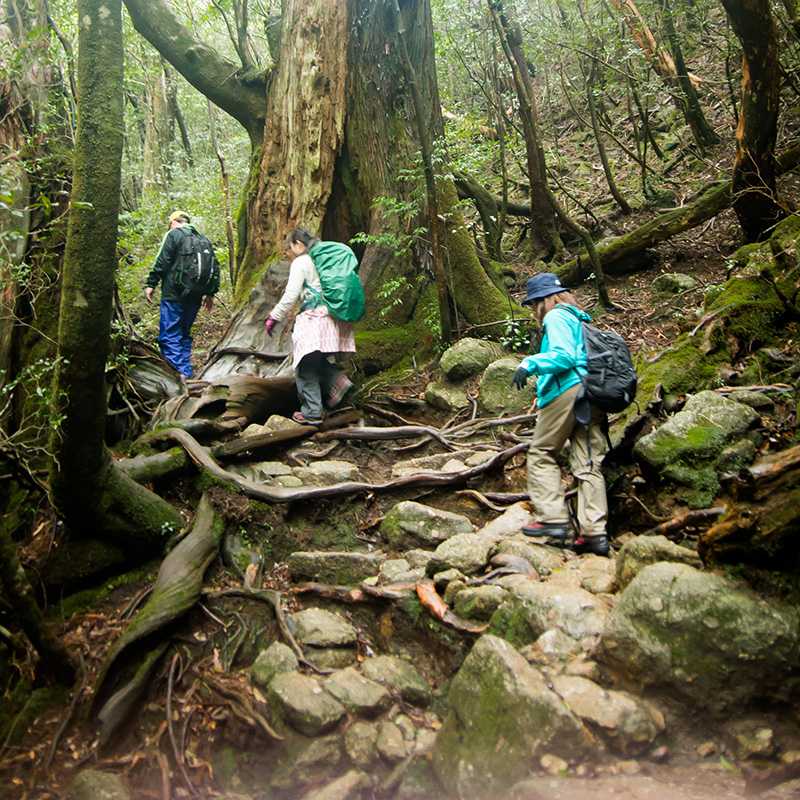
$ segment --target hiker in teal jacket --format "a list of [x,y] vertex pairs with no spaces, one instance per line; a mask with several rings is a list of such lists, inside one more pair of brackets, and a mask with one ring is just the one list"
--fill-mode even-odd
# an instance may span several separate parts
[[561,473],[556,458],[566,441],[570,441],[570,468],[578,483],[577,516],[580,530],[573,546],[576,551],[607,555],[609,551],[606,529],[607,501],[601,462],[607,450],[603,413],[593,410],[591,425],[580,425],[575,416],[575,401],[579,397],[587,362],[582,323],[590,321],[589,315],[579,308],[573,295],[564,289],[553,273],[541,273],[528,280],[525,305],[532,305],[543,332],[539,353],[525,358],[513,376],[513,384],[522,390],[531,374],[537,376],[537,423],[528,454],[528,491],[537,516],[537,520],[522,528],[527,536],[545,536],[563,543],[567,540],[570,523],[561,480]]

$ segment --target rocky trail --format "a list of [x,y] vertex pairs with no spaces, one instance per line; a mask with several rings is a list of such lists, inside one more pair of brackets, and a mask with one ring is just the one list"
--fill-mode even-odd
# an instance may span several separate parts
[[[43,518],[27,554],[47,554],[40,577],[68,648],[81,656],[82,682],[72,695],[34,687],[0,744],[0,777],[9,798],[339,798],[683,798],[796,796],[800,761],[800,727],[795,710],[800,672],[800,625],[795,580],[800,451],[796,443],[797,324],[762,271],[765,258],[796,258],[797,224],[790,218],[764,246],[735,253],[733,273],[719,266],[699,287],[669,277],[661,281],[678,304],[702,297],[690,320],[659,320],[633,312],[651,301],[633,296],[619,326],[639,345],[639,404],[615,420],[607,466],[613,557],[582,556],[520,534],[532,510],[525,499],[525,449],[536,418],[532,394],[508,387],[520,358],[491,341],[465,338],[442,355],[437,368],[363,390],[354,407],[331,416],[319,431],[286,418],[294,402],[291,378],[238,375],[197,381],[159,408],[154,423],[116,463],[133,479],[151,486],[180,508],[186,523],[153,562],[81,593],[64,578],[69,565],[90,563],[68,543],[55,546],[51,522]],[[121,571],[118,553],[108,549],[91,553],[95,578]],[[30,671],[30,654],[21,649],[16,669]],[[777,320],[788,317],[785,336],[771,337]],[[159,385],[152,363],[139,376]],[[665,332],[670,347],[648,350]]]

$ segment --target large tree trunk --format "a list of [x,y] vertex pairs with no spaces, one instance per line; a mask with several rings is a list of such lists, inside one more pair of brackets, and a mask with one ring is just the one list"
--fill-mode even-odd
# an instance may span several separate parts
[[[225,63],[178,25],[162,0],[124,0],[138,29],[189,81],[249,129],[254,146],[247,191],[240,216],[235,302],[239,311],[220,348],[245,345],[262,352],[285,351],[287,342],[263,335],[263,319],[283,287],[286,265],[281,263],[282,240],[289,229],[300,223],[327,238],[347,241],[358,232],[369,236],[360,261],[368,299],[368,315],[361,327],[375,329],[369,337],[391,340],[400,325],[429,316],[433,285],[428,242],[416,241],[408,251],[398,255],[374,241],[380,234],[404,235],[424,220],[424,208],[410,222],[387,215],[374,205],[380,196],[409,201],[422,181],[402,180],[403,170],[420,166],[414,113],[396,40],[393,4],[385,0],[285,0],[279,54],[258,110],[249,105],[254,84],[241,80],[236,90],[237,68]],[[508,316],[508,299],[494,284],[478,260],[475,246],[455,206],[457,200],[451,179],[438,178],[440,213],[445,218],[443,242],[458,324],[499,320]],[[432,27],[428,0],[401,2],[410,58],[414,64],[426,118],[423,123],[435,141],[443,130],[434,63]],[[214,364],[215,376],[253,367],[261,375],[273,374],[275,368],[265,360],[242,366],[242,356],[228,355]],[[386,315],[379,314],[380,292],[393,285],[401,287],[403,302]],[[190,57],[198,51],[208,55],[201,65]],[[391,346],[386,352],[399,358],[403,347]],[[240,91],[248,97],[248,108],[242,106]]]
[[118,536],[143,544],[163,539],[166,532],[181,528],[182,518],[169,504],[139,486],[114,466],[104,443],[106,408],[105,366],[110,347],[110,334],[115,270],[123,123],[121,0],[79,0],[80,27],[78,68],[79,113],[67,242],[63,268],[58,351],[60,357],[54,384],[58,407],[53,412],[63,418],[61,428],[53,438],[54,459],[51,471],[51,491],[56,506],[72,530]]
[[166,72],[157,59],[151,59],[145,72],[145,135],[143,147],[142,185],[144,202],[149,203],[169,189],[171,177],[170,154],[170,146],[174,138],[174,119],[169,101]]
[[734,210],[746,237],[751,241],[759,240],[785,215],[777,199],[776,187],[775,152],[780,96],[780,71],[775,23],[768,0],[722,0],[734,31],[742,44],[742,86],[741,109],[736,133],[737,147],[733,176]]

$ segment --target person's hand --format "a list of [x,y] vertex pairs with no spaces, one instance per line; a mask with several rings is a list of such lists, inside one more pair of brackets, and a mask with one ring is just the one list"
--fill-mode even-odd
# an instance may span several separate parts
[[265,322],[265,326],[268,336],[272,336],[273,330],[277,322],[274,318],[268,317]]
[[522,390],[526,385],[528,380],[529,374],[526,368],[521,365],[515,372],[512,378],[512,383],[518,390]]
[[144,291],[148,304],[152,304],[152,298],[154,290],[154,288],[149,286],[147,287],[146,287]]
[[214,303],[214,299],[212,295],[209,295],[204,297],[203,301],[203,305],[206,311],[210,312],[213,308]]

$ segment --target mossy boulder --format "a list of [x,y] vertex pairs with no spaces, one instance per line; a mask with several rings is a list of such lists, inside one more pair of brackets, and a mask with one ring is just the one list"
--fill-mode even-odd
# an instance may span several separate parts
[[653,688],[683,699],[694,708],[722,713],[761,700],[777,702],[796,697],[800,688],[800,611],[791,605],[761,598],[744,585],[718,575],[700,571],[686,564],[659,563],[644,568],[623,591],[610,615],[597,652],[600,660],[640,686]]
[[425,390],[425,399],[428,404],[434,408],[447,412],[454,411],[467,407],[469,403],[466,392],[463,385],[459,383],[452,383],[446,380],[441,381],[435,381],[428,384]]
[[417,333],[412,325],[406,325],[374,330],[357,330],[355,336],[357,356],[357,362],[365,375],[372,375],[388,369],[399,362],[407,355],[414,352],[418,347]]
[[652,287],[655,292],[664,295],[673,295],[696,288],[698,284],[696,279],[689,275],[678,273],[665,273],[658,276],[653,282]]
[[369,679],[383,685],[409,703],[420,706],[426,706],[430,703],[432,696],[430,687],[411,663],[401,658],[392,656],[377,656],[366,659],[362,664],[362,672]]
[[345,585],[357,584],[366,578],[377,574],[386,555],[379,552],[367,553],[330,551],[299,551],[289,554],[288,565],[293,580],[308,580]]
[[488,621],[499,606],[506,599],[507,593],[502,587],[494,585],[485,585],[466,588],[456,594],[454,605],[456,613],[460,616],[481,621]]
[[132,795],[125,780],[118,774],[92,769],[86,769],[79,772],[70,783],[66,796],[67,800],[130,800]]
[[482,410],[488,414],[501,415],[523,413],[530,407],[535,396],[535,380],[529,380],[528,385],[521,391],[512,385],[512,377],[522,361],[514,357],[506,357],[493,362],[486,368],[480,381],[478,402]]
[[743,437],[758,418],[757,413],[750,407],[722,396],[712,391],[704,391],[690,397],[683,409],[658,428],[640,439],[634,448],[635,456],[664,478],[689,487],[684,497],[691,506],[700,507],[709,505],[719,489],[717,466],[727,446]]
[[298,660],[294,652],[286,645],[280,642],[274,642],[260,653],[251,667],[250,675],[253,682],[266,688],[278,673],[296,671],[299,666]]
[[334,728],[346,713],[344,707],[333,697],[325,691],[316,679],[297,672],[279,673],[272,681],[269,687],[271,707],[290,727],[307,736],[317,736]]
[[594,748],[593,737],[551,688],[541,672],[529,664],[507,641],[485,634],[475,645],[452,682],[448,695],[449,713],[434,745],[433,766],[447,792],[462,798],[502,797],[514,783],[527,776],[543,754],[554,753],[568,760],[590,756]]
[[382,522],[380,528],[381,534],[390,546],[396,549],[403,549],[417,545],[434,547],[456,534],[465,534],[474,532],[474,526],[467,516],[437,509],[414,501],[402,501],[391,508]]
[[688,548],[679,546],[663,536],[638,536],[625,543],[617,554],[615,581],[618,591],[623,590],[644,567],[657,563],[664,562],[682,563],[702,569],[702,561],[696,552]]
[[445,376],[449,381],[455,381],[462,380],[480,373],[495,360],[502,358],[503,354],[502,346],[495,342],[467,337],[458,341],[444,352],[440,360],[440,368]]

